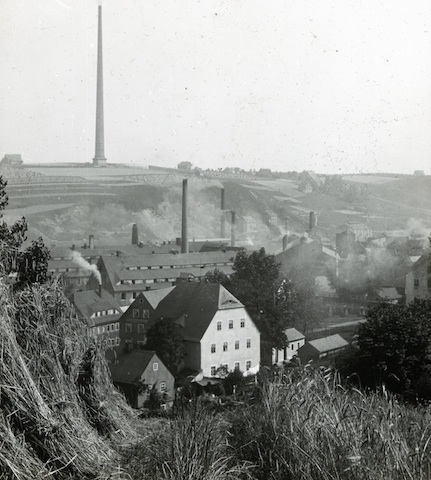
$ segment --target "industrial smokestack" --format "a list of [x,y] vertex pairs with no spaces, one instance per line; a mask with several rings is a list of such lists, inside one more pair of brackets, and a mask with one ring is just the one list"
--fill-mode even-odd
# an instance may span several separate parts
[[235,246],[235,212],[233,211],[231,211],[231,245],[232,247]]
[[94,235],[89,235],[89,239],[88,246],[89,249],[93,249],[94,247]]
[[104,154],[104,116],[103,93],[103,59],[102,36],[102,8],[99,4],[98,11],[98,42],[97,65],[97,88],[96,111],[96,126],[95,149],[95,156],[93,159],[93,166],[106,166],[107,159]]
[[181,253],[188,253],[189,251],[188,241],[187,222],[187,217],[188,213],[187,208],[187,200],[188,180],[183,178],[182,197],[182,220],[181,243]]
[[139,244],[139,240],[138,229],[136,222],[132,227],[132,245],[137,245]]
[[311,235],[315,233],[314,232],[317,222],[316,216],[315,212],[311,211],[309,215],[309,228],[308,232],[310,236]]
[[221,238],[225,238],[225,190],[223,187],[221,190],[221,227],[220,236]]

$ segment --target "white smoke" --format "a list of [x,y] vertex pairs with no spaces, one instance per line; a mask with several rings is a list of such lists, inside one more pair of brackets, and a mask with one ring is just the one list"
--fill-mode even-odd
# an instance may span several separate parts
[[102,284],[102,280],[101,275],[97,268],[98,267],[94,264],[90,264],[78,251],[72,251],[70,257],[72,261],[76,263],[79,267],[93,274],[97,279],[100,286]]
[[428,247],[429,243],[428,237],[431,235],[431,228],[426,226],[422,221],[416,218],[409,218],[407,225],[407,231],[412,237],[416,237],[422,239],[422,245],[424,248]]

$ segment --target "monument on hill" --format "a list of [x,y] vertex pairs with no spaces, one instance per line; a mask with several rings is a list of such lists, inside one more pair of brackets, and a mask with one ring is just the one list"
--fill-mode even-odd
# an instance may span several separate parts
[[102,38],[102,8],[99,4],[98,9],[98,42],[97,65],[97,89],[96,112],[96,126],[95,149],[95,156],[93,159],[93,166],[100,167],[105,167],[107,163],[107,160],[104,154],[104,117],[103,94],[103,61]]

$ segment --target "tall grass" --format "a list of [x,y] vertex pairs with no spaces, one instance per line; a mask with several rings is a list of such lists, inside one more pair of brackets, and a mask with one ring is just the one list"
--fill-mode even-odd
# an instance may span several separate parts
[[239,462],[233,456],[227,442],[227,433],[229,425],[222,416],[207,408],[199,401],[195,400],[173,418],[160,420],[159,428],[132,449],[128,449],[124,459],[127,470],[133,478],[138,479],[147,478],[165,480],[236,480],[250,478],[246,462]]
[[329,372],[303,369],[284,373],[261,383],[261,401],[231,415],[230,441],[238,460],[252,462],[255,466],[254,475],[256,479],[305,479],[310,480],[359,479],[363,480],[388,479],[400,479],[423,480],[431,478],[430,440],[431,436],[431,415],[427,409],[418,409],[401,404],[385,392],[365,394],[355,389],[347,390],[341,386],[336,375]]

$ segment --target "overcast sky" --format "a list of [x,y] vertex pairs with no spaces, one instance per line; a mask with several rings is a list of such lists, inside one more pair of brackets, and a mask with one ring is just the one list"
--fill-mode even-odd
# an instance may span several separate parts
[[[327,173],[362,172],[391,172],[410,173],[419,168],[431,173],[431,0],[103,0],[104,85],[105,93],[105,153],[109,162],[153,164],[174,167],[183,159],[203,168],[238,166],[246,169],[266,167],[282,171],[311,169]],[[0,0],[0,153],[21,153],[25,162],[91,162],[94,152],[97,36],[97,0]]]

